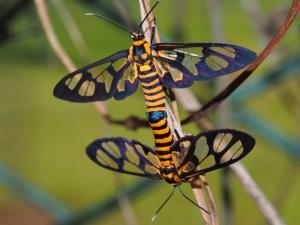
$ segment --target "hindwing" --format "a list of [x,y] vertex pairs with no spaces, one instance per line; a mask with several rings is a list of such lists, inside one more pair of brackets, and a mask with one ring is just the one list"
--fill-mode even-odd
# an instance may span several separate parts
[[87,147],[86,152],[90,159],[99,165],[105,168],[119,172],[140,176],[145,177],[156,179],[160,179],[159,164],[155,151],[137,141],[133,140],[128,140],[124,138],[105,138],[101,139],[97,139]]
[[180,178],[187,180],[188,179],[194,176],[203,174],[232,164],[238,161],[247,155],[253,148],[255,144],[254,138],[243,132],[231,129],[221,129],[219,130],[214,130],[202,132],[196,136],[187,136],[180,139],[172,146],[172,154],[179,162],[178,169]]

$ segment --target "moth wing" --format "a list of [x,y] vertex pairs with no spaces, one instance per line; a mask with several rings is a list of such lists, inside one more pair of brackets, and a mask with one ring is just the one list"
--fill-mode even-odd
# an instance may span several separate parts
[[154,45],[156,66],[161,76],[162,84],[167,87],[172,88],[183,88],[191,86],[194,80],[206,80],[235,72],[244,68],[253,62],[256,58],[256,54],[249,49],[235,45],[220,43],[190,43],[186,44],[176,43],[159,43]]
[[144,145],[137,141],[118,137],[119,138],[110,138],[98,139],[93,142],[87,147],[86,152],[90,159],[100,166],[114,171],[145,177],[156,179],[161,179],[159,169],[159,162],[154,151],[150,148]]
[[135,92],[138,86],[138,80],[135,76],[135,72],[131,62],[128,59],[128,50],[123,50],[103,59],[81,68],[69,74],[59,81],[54,89],[54,96],[61,99],[73,102],[89,102],[106,100],[112,97],[118,100],[124,99]]
[[222,129],[218,130],[214,130],[202,132],[195,136],[187,136],[177,141],[172,147],[173,155],[181,156],[180,166],[178,166],[179,174],[182,179],[188,179],[194,176],[203,174],[232,164],[238,161],[247,155],[253,148],[255,144],[255,139],[247,133],[231,129]]

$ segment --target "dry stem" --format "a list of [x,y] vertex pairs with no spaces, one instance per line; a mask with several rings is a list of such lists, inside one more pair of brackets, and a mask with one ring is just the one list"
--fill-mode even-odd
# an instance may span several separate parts
[[[49,43],[51,46],[54,52],[58,58],[63,64],[67,69],[70,72],[74,71],[76,68],[75,64],[74,64],[61,45],[55,33],[49,17],[47,9],[44,0],[35,0],[35,4],[44,30]],[[102,117],[106,119],[108,117],[108,113],[106,105],[102,102],[95,102],[91,104],[93,104],[96,110]]]
[[224,89],[207,103],[199,110],[193,113],[188,117],[182,121],[183,124],[187,123],[193,120],[196,120],[206,115],[216,107],[223,101],[239,87],[257,68],[270,54],[286,32],[295,18],[299,10],[300,6],[300,0],[294,0],[292,5],[286,18],[279,29],[277,33],[274,37],[268,44],[265,48],[259,55],[257,59],[242,73],[234,80]]
[[[76,69],[75,65],[72,61],[61,45],[55,33],[49,17],[46,5],[44,0],[34,0],[35,4],[44,30],[47,38],[54,52],[58,58],[70,73]],[[124,216],[125,222],[132,225],[132,224],[136,225],[137,223],[133,212],[131,207],[127,196],[124,193],[119,199],[120,206]],[[109,115],[106,105],[102,102],[92,102],[96,110],[100,115],[104,119],[108,122],[113,123],[115,122]],[[85,46],[85,43],[83,43],[83,39],[80,38],[81,46],[77,46],[80,47]],[[77,30],[76,24],[73,24],[73,29]],[[73,23],[72,19],[69,17],[69,23]],[[80,34],[79,31],[78,29],[78,34]],[[53,2],[59,3],[56,1]]]
[[[210,212],[210,215],[207,215],[207,213],[201,210],[201,214],[206,224],[211,225],[218,225],[219,223],[217,214],[216,209],[216,204],[212,194],[212,192],[204,176],[201,176],[201,179],[195,179],[191,182],[191,186],[196,199],[198,204],[205,208],[208,208]],[[179,133],[180,137],[184,137],[180,123],[178,109],[176,99],[173,90],[169,90],[170,92],[172,111],[167,109],[168,115],[168,122],[171,127],[176,126],[175,128]],[[154,18],[152,14],[150,14],[147,21],[144,23],[143,27],[145,32],[145,36],[148,41],[150,40],[151,32],[150,34],[151,29],[150,29],[153,25]],[[141,19],[145,17],[146,12],[148,12],[151,8],[148,0],[139,0],[140,5],[140,9]],[[154,39],[156,43],[160,42],[160,38],[156,27],[155,35]],[[206,184],[204,190],[201,186],[193,184],[199,180],[203,181],[201,182]],[[205,201],[205,193],[207,194],[209,202]]]

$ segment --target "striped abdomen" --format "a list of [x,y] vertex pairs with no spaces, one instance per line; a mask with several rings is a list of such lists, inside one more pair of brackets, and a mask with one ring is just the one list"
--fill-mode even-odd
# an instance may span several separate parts
[[138,66],[138,75],[141,82],[144,93],[146,108],[147,106],[147,115],[149,123],[151,127],[155,142],[155,148],[162,167],[162,174],[164,178],[167,182],[174,183],[179,183],[178,178],[173,162],[170,150],[171,146],[174,142],[172,134],[167,122],[167,117],[165,103],[166,102],[165,95],[159,77],[153,64],[149,64],[145,65]]

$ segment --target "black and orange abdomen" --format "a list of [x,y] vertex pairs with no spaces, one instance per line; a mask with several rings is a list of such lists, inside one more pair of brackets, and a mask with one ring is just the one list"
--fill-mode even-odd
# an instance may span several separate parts
[[171,154],[171,147],[174,142],[173,136],[171,133],[170,127],[168,126],[166,108],[165,104],[166,100],[164,91],[160,82],[159,76],[157,73],[156,69],[152,63],[146,65],[142,65],[138,67],[138,75],[141,82],[144,93],[145,100],[145,104],[147,108],[147,116],[154,138],[156,152],[160,162],[162,170],[161,172],[165,180],[171,183],[174,183],[174,177],[176,173],[176,169],[175,169]]

